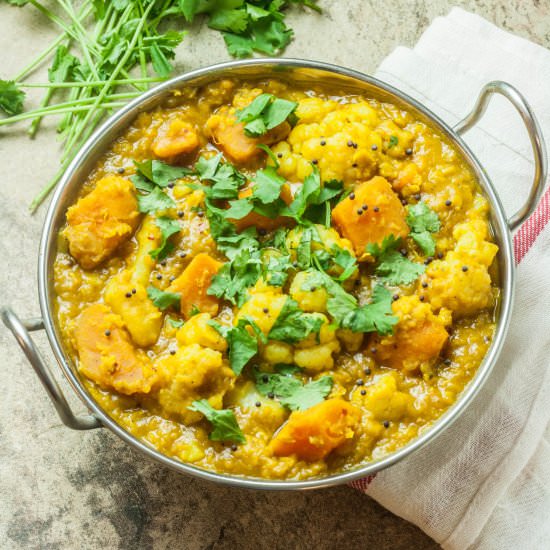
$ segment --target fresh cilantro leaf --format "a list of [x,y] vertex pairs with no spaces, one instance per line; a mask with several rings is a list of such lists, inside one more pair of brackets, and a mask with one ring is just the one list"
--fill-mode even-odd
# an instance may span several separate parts
[[330,392],[333,385],[333,378],[330,376],[324,376],[316,380],[306,384],[287,397],[280,400],[282,404],[292,410],[305,410],[323,401]]
[[52,83],[65,82],[71,74],[74,67],[80,64],[79,60],[74,56],[70,54],[66,46],[61,45],[57,47],[51,66],[48,70],[48,80]]
[[334,262],[344,270],[337,278],[338,281],[344,281],[348,279],[355,272],[357,268],[357,261],[355,257],[347,250],[339,247],[336,244],[333,248],[334,258]]
[[161,161],[149,159],[141,162],[134,161],[134,164],[139,174],[147,180],[160,187],[165,187],[176,180],[193,173],[189,168],[170,165]]
[[[281,254],[278,250],[276,254],[269,255],[267,263],[263,262],[263,277],[269,285],[282,287],[285,283],[288,277],[287,271],[293,267],[291,259],[289,255]],[[261,256],[263,260],[265,256]]]
[[389,149],[397,145],[399,141],[397,136],[393,135],[391,135],[389,140],[388,149]]
[[[210,159],[201,157],[195,165],[195,170],[202,181],[207,180],[211,181],[213,185],[200,187],[209,199],[237,199],[240,185],[241,187],[246,181],[245,176],[236,170],[236,169],[231,163],[221,163],[221,153]],[[196,187],[192,184],[191,187]]]
[[213,430],[208,437],[215,441],[232,441],[238,443],[246,443],[246,439],[239,426],[233,411],[226,409],[217,410],[212,407],[206,399],[197,401],[193,401],[192,405],[188,407],[190,410],[202,413],[213,426]]
[[143,213],[152,213],[161,210],[165,210],[176,206],[176,204],[171,197],[162,191],[159,187],[155,187],[151,192],[145,195],[138,195],[137,199],[138,201],[138,210]]
[[312,253],[311,246],[313,239],[313,228],[307,227],[303,230],[300,242],[296,250],[296,258],[298,265],[299,269],[307,269],[311,266],[312,258]]
[[176,319],[169,317],[167,320],[168,322],[172,327],[177,329],[182,327],[185,324],[183,320],[181,319]]
[[376,274],[384,281],[394,285],[405,284],[410,284],[419,277],[425,270],[425,266],[411,261],[400,253],[397,249],[401,242],[400,238],[396,240],[393,234],[385,238],[380,246],[376,243],[367,244],[366,251],[377,259]]
[[319,172],[317,168],[314,165],[312,171],[305,179],[302,185],[294,197],[292,202],[288,207],[284,208],[282,214],[293,218],[300,223],[308,205],[317,199],[321,189],[321,184]]
[[390,292],[381,285],[377,285],[374,289],[371,303],[361,306],[354,311],[351,316],[347,317],[345,323],[345,327],[350,329],[354,332],[377,332],[383,335],[391,334],[393,331],[393,326],[398,322],[398,318],[393,315],[392,304],[392,296]]
[[255,98],[250,105],[237,113],[237,121],[245,123],[244,129],[246,134],[251,137],[257,137],[263,135],[269,130],[277,126],[286,120],[296,110],[298,103],[277,98],[273,95],[264,93]]
[[[228,354],[231,368],[235,373],[238,376],[246,365],[258,352],[258,339],[264,340],[265,337],[256,323],[249,319],[240,319],[237,325],[232,327],[224,326],[214,320],[207,323],[214,327],[227,342],[228,346]],[[253,328],[254,334],[250,334],[247,327]]]
[[147,289],[147,295],[152,301],[155,306],[162,310],[164,310],[171,306],[175,306],[180,304],[181,298],[181,294],[163,291],[150,285]]
[[13,81],[0,80],[0,108],[9,115],[15,115],[21,113],[23,110],[23,103],[26,94],[18,88],[16,83]]
[[297,302],[288,297],[281,311],[269,333],[268,338],[274,340],[278,340],[290,343],[295,343],[305,339],[310,333],[319,333],[323,320],[318,316],[308,313],[304,313],[298,306]]
[[155,220],[156,225],[161,229],[161,242],[159,247],[149,252],[150,256],[155,259],[160,260],[164,259],[169,254],[173,248],[173,244],[168,241],[169,237],[179,232],[181,228],[177,220],[172,219],[168,217],[160,217]]
[[258,200],[264,204],[269,204],[279,198],[283,184],[287,181],[285,178],[279,175],[274,167],[267,167],[264,169],[258,170],[255,177],[255,184],[253,188],[252,198]]
[[239,58],[243,58],[251,56],[254,51],[254,42],[249,36],[241,36],[230,33],[223,33],[223,37],[227,48],[230,55]]
[[288,374],[269,374],[256,371],[255,375],[256,379],[256,387],[260,393],[267,396],[272,395],[278,398],[282,405],[292,410],[304,410],[322,401],[331,391],[333,384],[333,380],[331,376],[324,376],[317,380],[304,385],[300,380]]
[[252,202],[246,198],[229,201],[229,208],[225,212],[225,218],[230,219],[238,220],[243,218],[247,215],[253,210],[254,206]]
[[208,24],[210,28],[221,31],[227,31],[239,34],[246,30],[248,23],[248,16],[246,10],[242,9],[223,9],[212,12]]
[[440,221],[436,213],[424,202],[420,202],[415,205],[409,205],[407,209],[407,215],[406,219],[407,223],[411,229],[411,237],[425,254],[429,256],[433,256],[435,252],[435,241],[431,233],[439,231],[441,226]]

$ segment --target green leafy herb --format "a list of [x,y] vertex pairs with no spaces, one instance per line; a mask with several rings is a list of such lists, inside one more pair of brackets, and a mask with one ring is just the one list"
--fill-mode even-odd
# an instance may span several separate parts
[[357,269],[357,261],[354,255],[352,255],[348,250],[338,247],[336,244],[333,249],[334,257],[334,262],[344,270],[342,272],[337,278],[338,281],[343,281],[347,280],[350,276],[354,274]]
[[374,289],[371,303],[361,306],[354,310],[351,316],[346,319],[345,326],[355,332],[377,332],[383,335],[391,334],[393,331],[393,326],[398,322],[398,318],[393,315],[392,306],[392,296],[390,292],[381,285],[377,285]]
[[239,189],[246,181],[245,176],[236,170],[236,169],[231,163],[221,163],[221,153],[209,159],[201,157],[195,165],[195,170],[201,180],[207,180],[213,183],[209,186],[202,186],[201,188],[209,199],[236,199],[238,196]]
[[384,239],[381,245],[370,243],[366,248],[367,252],[377,259],[376,274],[384,281],[394,285],[405,284],[410,284],[419,277],[425,270],[425,266],[411,261],[397,250],[401,243],[401,239],[396,239],[392,234]]
[[17,85],[14,81],[0,80],[0,108],[9,115],[15,115],[21,113],[23,110],[23,103],[25,98],[25,94]]
[[424,202],[420,202],[415,205],[409,205],[407,209],[407,215],[406,219],[407,223],[411,229],[411,237],[425,254],[429,256],[433,256],[435,252],[435,241],[432,234],[440,230],[440,221],[436,213]]
[[289,118],[297,108],[298,104],[294,102],[277,98],[271,94],[264,93],[255,98],[249,106],[237,113],[237,121],[245,123],[244,129],[247,136],[256,137],[263,135],[269,130],[277,126]]
[[[184,167],[173,166],[157,160],[146,160],[142,162],[133,161],[139,175],[155,185],[163,188],[176,180],[193,173],[191,169]],[[141,180],[139,178],[137,183],[143,185]],[[138,187],[135,182],[133,183]]]
[[169,317],[167,319],[168,322],[172,327],[177,329],[182,327],[185,324],[183,320],[181,319],[176,319]]
[[159,187],[155,187],[150,193],[143,195],[138,195],[137,199],[138,201],[138,210],[143,213],[152,213],[165,210],[176,206],[176,204],[171,197],[170,197],[165,193]]
[[313,314],[303,312],[298,306],[297,302],[288,297],[285,303],[269,333],[268,338],[274,340],[278,340],[290,343],[295,343],[305,339],[309,334],[314,333],[318,334],[323,323],[323,321],[320,317]]
[[[210,321],[209,324],[215,328],[228,342],[230,367],[238,376],[246,365],[258,352],[258,338],[265,341],[265,337],[257,325],[251,319],[240,319],[237,325],[231,328],[222,325],[215,321]],[[247,328],[250,326],[253,330],[254,334],[250,333]]]
[[174,247],[172,243],[168,241],[169,237],[179,232],[180,228],[178,221],[167,217],[160,217],[155,220],[156,225],[161,229],[161,242],[159,247],[149,252],[150,256],[158,260],[162,260],[172,251]]
[[391,135],[389,140],[388,149],[389,149],[397,145],[399,141],[397,136],[393,135]]
[[[333,384],[333,380],[331,376],[324,376],[315,381],[304,384],[298,379],[288,374],[269,374],[256,371],[256,386],[259,392],[265,395],[273,395],[278,398],[282,405],[292,410],[305,410],[319,403],[325,399],[331,391]],[[285,369],[287,373],[289,369]]]
[[190,410],[202,413],[212,425],[213,429],[209,436],[210,439],[216,441],[232,441],[238,443],[245,443],[246,439],[239,426],[233,411],[226,409],[217,410],[210,405],[207,400],[203,399],[204,400],[194,401],[189,408]]
[[285,283],[288,277],[288,271],[293,268],[292,262],[290,256],[287,254],[280,254],[278,250],[276,253],[269,256],[265,262],[265,255],[262,256],[263,270],[263,277],[269,285],[274,286],[282,287]]
[[179,306],[181,299],[181,293],[176,293],[168,292],[164,291],[150,285],[147,289],[147,295],[152,301],[155,306],[162,310],[164,310],[172,306]]

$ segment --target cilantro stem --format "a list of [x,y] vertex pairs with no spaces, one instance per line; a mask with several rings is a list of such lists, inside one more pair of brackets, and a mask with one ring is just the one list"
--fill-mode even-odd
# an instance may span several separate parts
[[[91,80],[93,81],[77,82],[68,82],[52,83],[48,82],[40,83],[17,83],[18,87],[23,88],[80,88],[95,87],[103,85],[106,82],[103,80]],[[135,78],[115,80],[112,82],[113,86],[123,85],[127,85],[135,83],[139,84],[146,83],[156,83],[164,81],[164,78],[156,77],[146,77],[142,78]]]
[[[95,106],[91,105],[77,105],[76,107],[74,102],[66,107],[60,108],[59,105],[55,105],[27,112],[8,118],[0,120],[0,126],[5,126],[20,121],[34,118],[38,116],[47,116],[73,112],[82,112],[89,111]],[[106,103],[102,103],[101,108],[104,109],[119,108],[125,106],[126,102],[108,102]],[[82,101],[91,102],[87,99]]]
[[89,111],[84,118],[81,124],[81,127],[78,132],[75,132],[67,144],[63,159],[67,159],[67,155],[71,152],[75,143],[82,131],[90,121],[91,118],[98,107],[104,99],[113,82],[132,54],[148,15],[155,3],[153,1],[146,9],[135,30],[132,38],[123,57],[119,61],[112,73],[109,79],[105,82],[104,86],[96,98],[94,103]]

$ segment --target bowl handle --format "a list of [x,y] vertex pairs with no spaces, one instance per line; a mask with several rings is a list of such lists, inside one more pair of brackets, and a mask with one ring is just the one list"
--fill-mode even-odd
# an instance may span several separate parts
[[22,321],[10,308],[2,308],[1,315],[3,322],[12,333],[31,364],[47,392],[59,416],[64,424],[70,428],[77,430],[87,430],[102,427],[101,421],[91,414],[79,416],[74,415],[50,370],[44,362],[29,332],[44,329],[43,322],[41,318]]
[[524,123],[533,149],[535,172],[529,196],[523,205],[507,222],[512,231],[524,222],[533,211],[539,200],[543,190],[547,175],[547,161],[545,144],[541,129],[535,116],[523,95],[514,86],[502,81],[492,81],[485,85],[482,89],[471,112],[453,128],[457,134],[462,135],[474,126],[481,118],[485,112],[491,98],[495,94],[500,94],[509,100],[520,115]]

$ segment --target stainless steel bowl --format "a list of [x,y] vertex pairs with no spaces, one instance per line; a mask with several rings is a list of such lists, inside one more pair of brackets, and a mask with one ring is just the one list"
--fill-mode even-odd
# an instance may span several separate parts
[[[397,462],[429,442],[450,425],[468,405],[487,378],[500,353],[509,324],[513,302],[515,273],[511,232],[529,216],[540,197],[547,168],[543,138],[537,122],[526,101],[516,89],[504,82],[491,82],[482,89],[472,111],[453,129],[424,106],[402,92],[374,78],[358,72],[323,63],[290,59],[259,59],[225,63],[190,72],[167,81],[138,97],[106,121],[85,144],[66,171],[53,197],[44,223],[38,261],[38,282],[41,317],[22,321],[8,307],[2,310],[3,321],[14,335],[43,384],[63,422],[70,428],[81,430],[107,427],[122,439],[148,456],[176,471],[219,483],[248,488],[277,490],[318,488],[349,482],[375,473]],[[58,232],[65,220],[65,212],[76,198],[79,190],[97,160],[139,113],[150,110],[161,103],[175,90],[183,87],[203,85],[222,77],[260,78],[273,77],[300,83],[328,83],[402,106],[446,136],[468,162],[491,206],[490,220],[495,239],[499,246],[498,260],[502,295],[498,311],[495,337],[485,358],[474,377],[451,408],[420,436],[399,450],[379,460],[368,463],[351,471],[303,481],[279,481],[213,473],[168,457],[131,435],[115,422],[97,404],[83,385],[75,365],[63,348],[59,326],[52,314],[54,295],[52,275]],[[535,174],[529,196],[524,204],[511,218],[507,219],[497,193],[480,163],[461,138],[482,116],[493,94],[503,95],[511,102],[524,121],[533,149],[535,164]],[[59,387],[31,339],[30,331],[45,329],[56,359],[67,380],[89,410],[89,415],[74,416]]]

